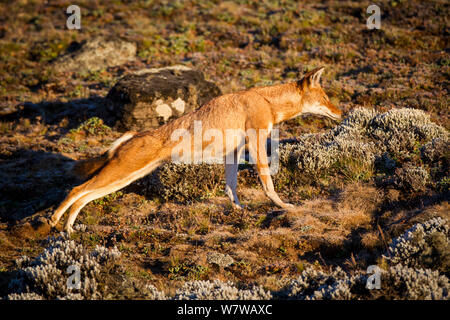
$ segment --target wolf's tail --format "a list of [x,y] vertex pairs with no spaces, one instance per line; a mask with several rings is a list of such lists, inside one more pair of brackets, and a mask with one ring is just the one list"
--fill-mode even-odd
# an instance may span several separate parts
[[98,172],[113,156],[117,148],[121,145],[126,141],[132,138],[137,132],[127,132],[114,142],[108,151],[97,157],[91,159],[81,160],[74,163],[70,170],[71,174],[75,176],[84,180],[88,179]]

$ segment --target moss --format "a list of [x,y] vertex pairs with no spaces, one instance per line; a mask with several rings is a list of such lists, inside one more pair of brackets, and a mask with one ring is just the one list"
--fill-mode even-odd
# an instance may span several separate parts
[[208,276],[209,268],[204,266],[198,265],[193,265],[185,263],[181,263],[173,266],[169,268],[169,279],[174,280],[204,280]]
[[43,42],[39,42],[34,45],[29,52],[30,58],[32,60],[40,62],[48,62],[56,58],[68,48],[70,43],[66,40],[62,39],[55,39]]
[[104,124],[102,119],[101,119],[97,117],[92,117],[84,122],[78,127],[76,129],[72,129],[70,130],[70,134],[77,134],[83,132],[87,134],[96,135],[105,135],[111,131],[111,128]]

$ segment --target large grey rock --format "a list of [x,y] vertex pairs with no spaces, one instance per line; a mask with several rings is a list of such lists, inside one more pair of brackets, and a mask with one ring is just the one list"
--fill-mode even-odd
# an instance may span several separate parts
[[97,71],[108,67],[120,65],[135,58],[137,47],[135,43],[125,41],[118,39],[109,40],[100,37],[82,42],[77,49],[72,52],[57,58],[52,65],[56,72],[78,72]]
[[110,109],[118,118],[117,128],[124,130],[144,130],[158,127],[172,119],[196,109],[220,94],[221,90],[214,83],[206,81],[202,73],[184,66],[178,65],[164,68],[145,69],[125,76],[119,80],[107,95]]

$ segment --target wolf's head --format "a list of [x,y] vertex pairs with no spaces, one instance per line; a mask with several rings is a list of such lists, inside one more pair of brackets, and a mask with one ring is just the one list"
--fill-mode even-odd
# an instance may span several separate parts
[[325,67],[319,67],[309,72],[300,80],[297,83],[301,96],[301,114],[310,114],[326,116],[335,120],[340,120],[342,111],[333,105],[325,92],[320,85],[320,78]]

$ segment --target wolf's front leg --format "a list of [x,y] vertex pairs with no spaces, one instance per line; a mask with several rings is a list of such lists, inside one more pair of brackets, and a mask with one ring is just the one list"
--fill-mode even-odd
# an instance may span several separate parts
[[[296,207],[290,203],[286,203],[281,200],[276,192],[275,192],[273,184],[271,177],[269,173],[265,174],[261,174],[259,168],[258,170],[259,176],[263,186],[263,188],[267,196],[277,205],[282,208],[287,209],[291,209]],[[265,170],[260,170],[263,171]]]
[[250,155],[255,162],[256,160],[256,166],[259,177],[264,190],[267,196],[278,206],[287,209],[295,208],[295,206],[289,203],[286,203],[281,200],[276,192],[275,193],[273,182],[271,177],[267,157],[266,143],[267,137],[257,138],[257,142],[255,139],[249,141],[249,149]]

